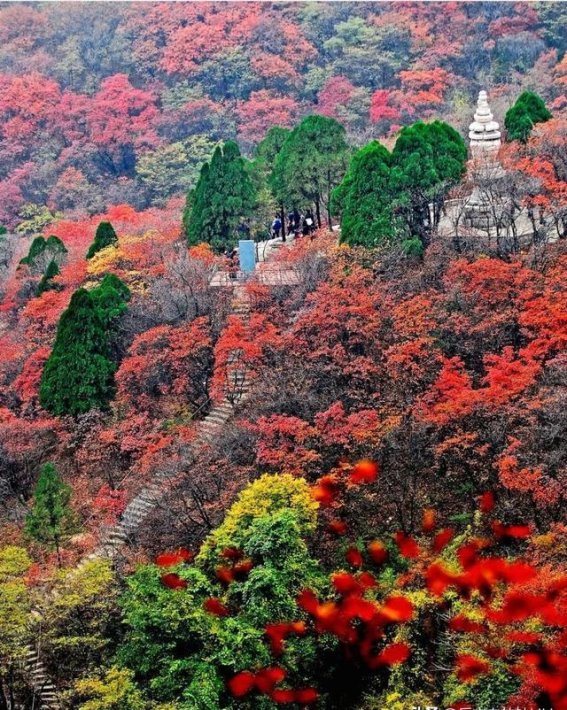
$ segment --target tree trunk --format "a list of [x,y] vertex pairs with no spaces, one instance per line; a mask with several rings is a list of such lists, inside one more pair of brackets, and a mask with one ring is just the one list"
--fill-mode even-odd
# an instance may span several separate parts
[[315,202],[316,209],[316,213],[318,228],[321,228],[322,224],[321,215],[320,205],[320,201],[318,198]]
[[8,702],[6,695],[7,690],[5,680],[0,676],[0,710],[9,710]]
[[286,242],[286,225],[285,221],[284,206],[282,202],[280,205],[280,217],[282,225],[282,241]]

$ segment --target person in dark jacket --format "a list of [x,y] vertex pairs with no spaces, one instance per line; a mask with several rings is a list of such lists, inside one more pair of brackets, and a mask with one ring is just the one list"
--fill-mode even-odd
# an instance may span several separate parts
[[276,215],[271,225],[272,233],[273,238],[277,239],[280,237],[280,233],[282,228],[282,223],[280,218],[279,215]]
[[301,222],[301,216],[297,208],[293,208],[295,209],[288,214],[288,231],[291,235],[292,232],[296,236],[300,235],[299,234]]

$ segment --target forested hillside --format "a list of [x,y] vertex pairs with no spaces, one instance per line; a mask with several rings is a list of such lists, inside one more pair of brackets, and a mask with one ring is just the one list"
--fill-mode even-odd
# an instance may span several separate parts
[[[112,3],[6,4],[0,8],[0,140],[0,710],[273,710],[278,707],[347,710],[567,708],[567,116],[566,11],[561,3],[395,3]],[[255,241],[257,264],[250,274],[237,259],[240,239]],[[488,125],[484,148],[471,149],[468,131],[474,114]]]
[[314,112],[337,118],[346,126],[351,142],[360,146],[373,137],[386,136],[418,118],[443,118],[464,130],[470,106],[480,88],[488,88],[500,113],[522,89],[537,90],[552,108],[562,107],[567,69],[564,58],[567,28],[563,3],[399,3],[332,3],[294,4],[114,3],[111,12],[96,3],[6,4],[0,11],[0,223],[10,227],[45,205],[52,212],[75,210],[95,214],[116,203],[129,203],[138,209],[161,205],[194,184],[201,164],[210,157],[216,141],[236,138],[247,154],[272,125],[291,126],[303,115]]

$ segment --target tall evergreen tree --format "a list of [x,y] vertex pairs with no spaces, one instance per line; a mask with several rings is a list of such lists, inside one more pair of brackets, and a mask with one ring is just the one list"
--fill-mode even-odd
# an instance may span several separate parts
[[45,272],[39,282],[36,291],[36,295],[39,296],[46,291],[55,288],[51,280],[60,273],[59,266],[55,260],[51,260],[48,265]]
[[56,235],[51,235],[46,239],[42,236],[35,237],[32,242],[27,255],[19,262],[28,266],[33,274],[44,273],[51,262],[54,262],[58,267],[62,264],[67,254],[67,250],[63,242]]
[[108,246],[116,244],[118,241],[117,235],[111,223],[107,221],[103,221],[98,225],[93,243],[90,246],[87,253],[86,258],[90,259],[98,252]]
[[461,180],[466,170],[467,148],[460,134],[445,122],[435,121],[427,124],[420,121],[401,130],[392,153],[392,187],[396,196],[394,208],[405,220],[407,231],[406,237],[410,239],[418,238],[425,247],[429,242],[432,230],[436,227],[439,221],[443,204],[450,189]]
[[335,119],[317,115],[311,115],[303,119],[292,131],[285,141],[275,160],[272,187],[277,200],[289,206],[304,208],[314,205],[319,227],[321,223],[321,210],[326,208],[329,224],[331,219],[330,208],[330,199],[332,191],[342,180],[348,163],[349,149],[346,140],[345,130]]
[[[290,129],[279,126],[273,126],[268,131],[265,137],[256,147],[254,165],[261,184],[269,194],[274,194],[271,190],[275,161],[277,156],[290,133]],[[285,239],[286,233],[285,205],[280,199],[278,207],[282,224],[282,232]]]
[[386,148],[377,141],[373,141],[353,155],[347,172],[341,184],[332,193],[332,212],[341,216],[341,241],[348,244],[371,247],[382,243],[395,234],[392,209],[393,195],[391,189],[391,169],[392,157]]
[[113,394],[113,377],[116,367],[111,358],[108,331],[95,300],[91,294],[84,289],[79,289],[73,295],[67,309],[63,312],[58,325],[54,346],[43,370],[40,388],[40,404],[54,415],[76,415],[94,408],[106,409]]
[[526,91],[520,95],[515,103],[507,112],[505,116],[505,126],[507,130],[507,136],[508,140],[518,140],[525,143],[528,139],[535,124],[541,122],[545,122],[552,117],[543,100],[536,94],[532,92]]
[[72,531],[74,524],[74,517],[70,505],[71,487],[64,483],[54,465],[49,463],[43,466],[33,494],[33,505],[26,518],[25,531],[30,537],[40,543],[56,550],[58,559],[60,561],[60,549],[63,538]]
[[237,226],[252,214],[255,203],[255,189],[249,173],[249,167],[241,155],[238,145],[233,141],[227,141],[223,147],[217,146],[209,163],[204,165],[195,189],[189,194],[183,220],[189,245],[193,245],[204,241],[209,243],[215,251],[222,252],[236,245],[238,239]]
[[391,154],[376,141],[355,153],[342,183],[334,190],[332,198],[333,211],[341,215],[341,240],[352,245],[376,246],[385,240],[394,237],[409,246],[412,252],[420,251],[428,244],[432,230],[437,226],[448,191],[463,177],[466,167],[467,150],[462,137],[448,124],[437,121],[427,124],[420,122],[402,129]]
[[129,288],[115,274],[106,274],[97,288],[93,289],[90,293],[97,308],[98,314],[102,321],[105,328],[110,328],[115,320],[126,311],[128,302],[131,296]]
[[279,126],[272,126],[268,131],[265,136],[258,144],[255,151],[255,156],[256,162],[262,166],[267,172],[271,172],[274,166],[275,162],[277,156],[291,132],[291,130],[287,128]]

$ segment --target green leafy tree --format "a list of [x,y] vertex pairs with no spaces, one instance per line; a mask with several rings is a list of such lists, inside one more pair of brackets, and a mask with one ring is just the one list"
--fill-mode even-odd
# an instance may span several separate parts
[[258,144],[255,151],[255,157],[256,163],[260,166],[269,174],[273,169],[276,158],[286,140],[292,131],[287,128],[279,126],[273,126],[268,131],[265,137]]
[[53,595],[39,600],[42,618],[42,648],[46,665],[53,670],[52,675],[58,677],[69,690],[75,680],[89,674],[98,674],[109,664],[114,653],[120,628],[117,603],[118,589],[112,567],[108,560],[95,559],[84,562],[79,568],[61,569],[53,577]]
[[429,242],[432,230],[438,225],[444,201],[450,188],[460,181],[466,169],[467,149],[461,136],[448,124],[437,121],[427,124],[420,122],[402,129],[391,154],[379,143],[373,142],[356,153],[340,186],[333,191],[333,212],[341,214],[341,240],[352,245],[375,246],[394,237],[401,243],[406,254],[419,255]]
[[552,117],[543,100],[536,94],[532,92],[526,91],[520,95],[515,103],[507,112],[505,116],[505,126],[507,130],[507,136],[508,140],[518,140],[524,143],[527,142],[533,128],[536,123],[545,122]]
[[355,84],[373,89],[392,85],[399,70],[406,67],[411,53],[411,35],[408,30],[389,25],[378,27],[368,22],[362,17],[350,16],[346,21],[336,23],[332,29],[332,35],[323,45],[332,67],[332,76],[345,76]]
[[392,207],[394,196],[391,189],[391,169],[392,157],[388,150],[376,140],[355,153],[342,183],[332,193],[332,211],[341,215],[341,241],[352,246],[359,245],[369,247],[378,245],[395,235]]
[[131,296],[129,287],[114,274],[106,274],[98,287],[89,292],[96,306],[100,318],[105,328],[109,331],[113,323],[126,311],[128,302]]
[[217,146],[210,162],[203,165],[195,190],[189,193],[183,220],[189,245],[207,242],[218,252],[222,252],[236,245],[238,239],[237,228],[241,222],[251,217],[255,204],[255,188],[249,172],[250,168],[242,157],[237,144],[229,140],[223,147]]
[[463,139],[457,131],[444,122],[436,121],[427,124],[420,121],[401,130],[392,153],[392,189],[396,197],[393,205],[395,213],[400,215],[406,224],[406,237],[410,239],[419,238],[425,248],[429,242],[432,230],[438,225],[443,204],[450,189],[461,180],[466,171],[467,149]]
[[169,196],[185,191],[189,188],[186,168],[187,164],[187,154],[181,141],[167,145],[161,146],[155,150],[142,154],[136,164],[136,172],[142,183],[146,185],[153,201],[163,205]]
[[272,188],[278,201],[288,206],[304,208],[314,205],[318,224],[322,225],[321,214],[322,207],[327,210],[328,223],[331,224],[330,199],[332,191],[343,178],[349,158],[349,150],[345,136],[345,129],[334,119],[312,114],[303,119],[291,132],[285,141],[275,160],[272,182]]
[[94,408],[106,409],[114,391],[113,377],[116,367],[111,358],[108,329],[105,325],[104,310],[97,306],[96,298],[84,289],[79,289],[73,294],[69,306],[63,313],[60,319],[53,349],[44,367],[40,387],[40,404],[54,415],[76,415]]
[[19,216],[23,219],[15,228],[16,233],[24,235],[29,235],[40,234],[51,223],[62,216],[60,213],[53,212],[46,206],[33,203],[26,203],[20,210]]
[[75,523],[73,513],[70,506],[71,487],[63,481],[53,464],[48,463],[43,466],[33,494],[33,505],[26,518],[25,531],[29,537],[40,543],[56,550],[58,559],[60,562],[60,551],[62,539],[73,530]]
[[[322,577],[318,564],[311,556],[303,537],[315,529],[317,504],[312,500],[307,482],[289,475],[262,477],[245,489],[228,512],[225,521],[206,541],[194,566],[181,565],[171,570],[188,583],[186,589],[172,592],[159,581],[163,571],[153,565],[142,566],[128,579],[127,590],[122,601],[126,635],[118,654],[120,666],[133,670],[146,698],[173,705],[180,710],[206,710],[243,707],[226,692],[225,681],[227,676],[248,668],[270,664],[272,659],[265,637],[265,624],[275,619],[288,620],[297,619],[301,614],[296,605],[297,595],[307,584],[320,589]],[[289,671],[291,683],[300,681],[302,674],[315,660],[315,647],[311,639],[291,638],[287,642],[284,664]],[[223,588],[216,579],[215,568],[227,563],[221,552],[226,545],[238,547],[254,565],[246,577]],[[216,616],[204,609],[204,603],[211,596],[218,598],[231,612],[228,616]],[[254,708],[271,708],[269,701],[256,698]]]
[[93,243],[90,246],[87,253],[86,258],[90,259],[98,252],[108,246],[117,244],[118,238],[115,231],[110,222],[104,221],[98,225]]
[[149,707],[144,700],[141,691],[136,687],[132,671],[113,667],[100,679],[93,678],[77,681],[76,688],[79,695],[92,698],[80,705],[81,710],[145,710]]
[[194,187],[198,179],[200,169],[204,162],[210,159],[216,143],[203,135],[195,135],[183,141],[161,146],[154,151],[144,153],[136,163],[136,173],[148,189],[153,201],[157,204],[164,204],[170,196],[184,192]]
[[246,99],[257,85],[257,79],[250,65],[250,59],[247,52],[239,47],[234,48],[222,49],[215,54],[214,60],[207,60],[200,65],[198,77],[203,86],[207,86],[207,92],[214,101],[225,101],[229,99]]
[[20,673],[28,649],[29,631],[32,622],[30,591],[25,579],[25,575],[33,562],[24,549],[13,546],[7,546],[0,549],[0,708],[16,707],[13,700],[17,697],[19,688],[23,683]]

